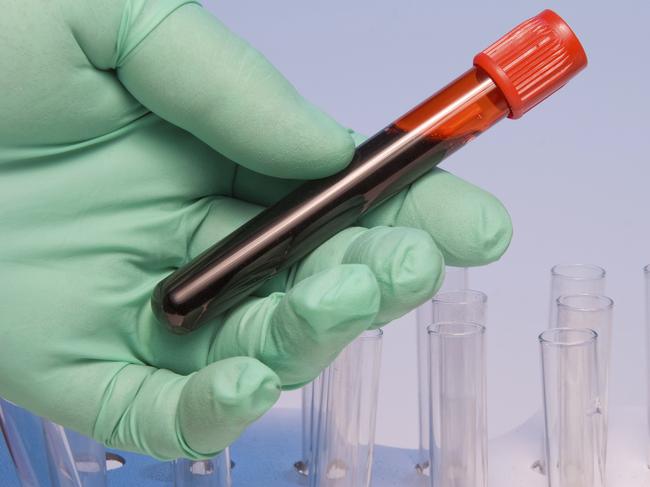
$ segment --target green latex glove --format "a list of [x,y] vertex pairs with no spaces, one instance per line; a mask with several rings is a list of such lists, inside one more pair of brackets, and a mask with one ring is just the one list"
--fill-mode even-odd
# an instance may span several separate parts
[[175,337],[155,321],[148,301],[155,284],[294,187],[299,179],[319,178],[342,169],[353,156],[354,141],[349,132],[304,100],[266,60],[195,3],[179,0],[8,0],[0,16],[0,260],[0,395],[115,448],[139,451],[161,458],[211,456],[226,447],[249,425],[273,405],[283,388],[297,387],[315,377],[343,347],[364,330],[391,321],[431,297],[439,285],[444,265],[478,265],[493,261],[505,251],[511,236],[510,219],[501,204],[489,194],[440,170],[434,171],[360,221],[359,226],[343,231],[241,305],[193,334]]

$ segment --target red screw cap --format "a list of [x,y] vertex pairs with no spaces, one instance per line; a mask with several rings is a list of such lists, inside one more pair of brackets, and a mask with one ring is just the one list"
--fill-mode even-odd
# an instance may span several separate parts
[[536,16],[522,23],[482,52],[474,56],[474,65],[484,70],[492,79],[502,92],[511,110],[509,117],[515,119],[521,116],[560,88],[588,64],[586,54],[577,37],[565,21],[551,10],[545,10]]

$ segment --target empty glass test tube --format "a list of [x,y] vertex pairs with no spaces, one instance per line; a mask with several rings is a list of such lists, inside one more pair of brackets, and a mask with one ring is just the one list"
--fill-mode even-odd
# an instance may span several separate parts
[[232,483],[230,450],[227,448],[214,458],[207,460],[200,460],[178,459],[173,462],[173,467],[174,487],[231,487]]
[[[550,272],[551,276],[548,318],[548,329],[558,327],[557,319],[558,315],[557,305],[559,297],[565,295],[587,294],[596,295],[604,295],[606,288],[606,270],[599,266],[590,264],[557,264],[552,267]],[[544,459],[545,453],[544,442],[546,438],[542,432],[540,440],[540,448],[538,453],[539,457],[532,465],[532,468],[543,474],[546,472]]]
[[611,349],[612,323],[614,302],[611,298],[605,296],[580,294],[576,295],[559,296],[557,304],[557,323],[559,328],[585,328],[594,330],[598,336],[598,368],[597,372],[599,380],[599,407],[602,413],[600,445],[603,449],[602,458],[606,464],[607,435],[608,431],[608,406],[609,376]]
[[321,383],[323,375],[322,372],[316,379],[302,388],[302,423],[301,446],[301,459],[294,463],[294,469],[301,475],[308,475],[309,469],[309,461],[312,456],[312,451],[314,444],[316,421],[320,404],[320,395],[322,390]]
[[59,487],[103,487],[107,485],[106,466],[106,454],[105,447],[92,439],[47,420],[43,419],[43,430],[47,447],[50,472],[55,481],[52,485]]
[[297,472],[303,475],[308,475],[308,460],[310,455],[312,432],[312,427],[313,423],[312,418],[312,414],[314,410],[313,403],[312,404],[314,387],[313,381],[303,387],[301,391],[301,410],[302,414],[301,449],[301,460],[295,462],[294,467]]
[[323,373],[320,380],[320,402],[315,419],[313,446],[309,463],[309,487],[369,487],[371,481],[381,350],[382,330],[372,330],[364,333],[344,349],[334,362]]
[[587,294],[598,295],[606,295],[606,271],[601,267],[595,265],[585,264],[559,264],[552,267],[551,272],[551,281],[549,307],[549,328],[553,328],[557,327],[557,299],[563,295]]
[[545,331],[539,337],[541,349],[545,421],[547,482],[549,487],[605,487],[605,467],[601,442],[602,420],[599,393],[597,333],[593,330],[583,329],[554,328]]
[[477,323],[465,322],[439,322],[429,326],[430,366],[430,487],[487,487],[487,447],[485,327]]
[[313,427],[312,415],[314,411],[313,399],[314,385],[314,380],[301,388],[301,429],[301,459],[294,463],[294,468],[300,475],[308,475],[308,466],[310,455],[312,439],[312,425]]
[[38,487],[51,484],[47,458],[47,451],[43,435],[42,422],[41,418],[5,400],[0,398],[0,427],[18,478],[22,487]]
[[431,300],[429,305],[420,307],[417,312],[417,353],[418,367],[419,445],[416,469],[419,473],[428,475],[429,459],[429,402],[430,398],[429,389],[429,351],[427,327],[434,323],[444,321],[474,322],[482,325],[486,325],[487,297],[483,292],[465,289],[458,289],[454,290],[441,291]]
[[323,377],[326,373],[324,370],[316,379],[302,388],[301,404],[302,408],[301,459],[294,463],[294,469],[301,475],[308,475],[309,471],[309,463],[314,448],[315,436],[315,432],[319,409],[321,403],[322,385]]
[[91,439],[40,417],[7,401],[0,399],[0,425],[19,479],[23,487],[38,487],[42,486],[63,487],[104,487],[106,483],[106,452],[102,445]]

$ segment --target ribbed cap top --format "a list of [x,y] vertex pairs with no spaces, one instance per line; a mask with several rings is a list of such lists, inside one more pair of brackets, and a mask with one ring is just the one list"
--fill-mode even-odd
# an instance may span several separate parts
[[551,10],[545,10],[536,16],[522,23],[486,49],[474,57],[474,65],[482,69],[488,74],[503,93],[511,109],[510,118],[518,118],[560,88],[588,64],[585,52],[578,39],[566,22]]

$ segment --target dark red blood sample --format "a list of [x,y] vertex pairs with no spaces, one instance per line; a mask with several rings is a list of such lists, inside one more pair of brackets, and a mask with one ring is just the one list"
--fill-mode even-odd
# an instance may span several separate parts
[[550,11],[544,11],[516,28],[476,57],[475,66],[437,93],[359,146],[352,161],[346,169],[330,177],[305,183],[164,280],[156,287],[152,300],[153,309],[159,320],[178,333],[191,331],[237,304],[267,280],[296,262],[341,230],[353,224],[365,213],[408,186],[466,143],[506,116],[518,117],[562,86],[586,65],[586,57],[578,40],[562,19]]

